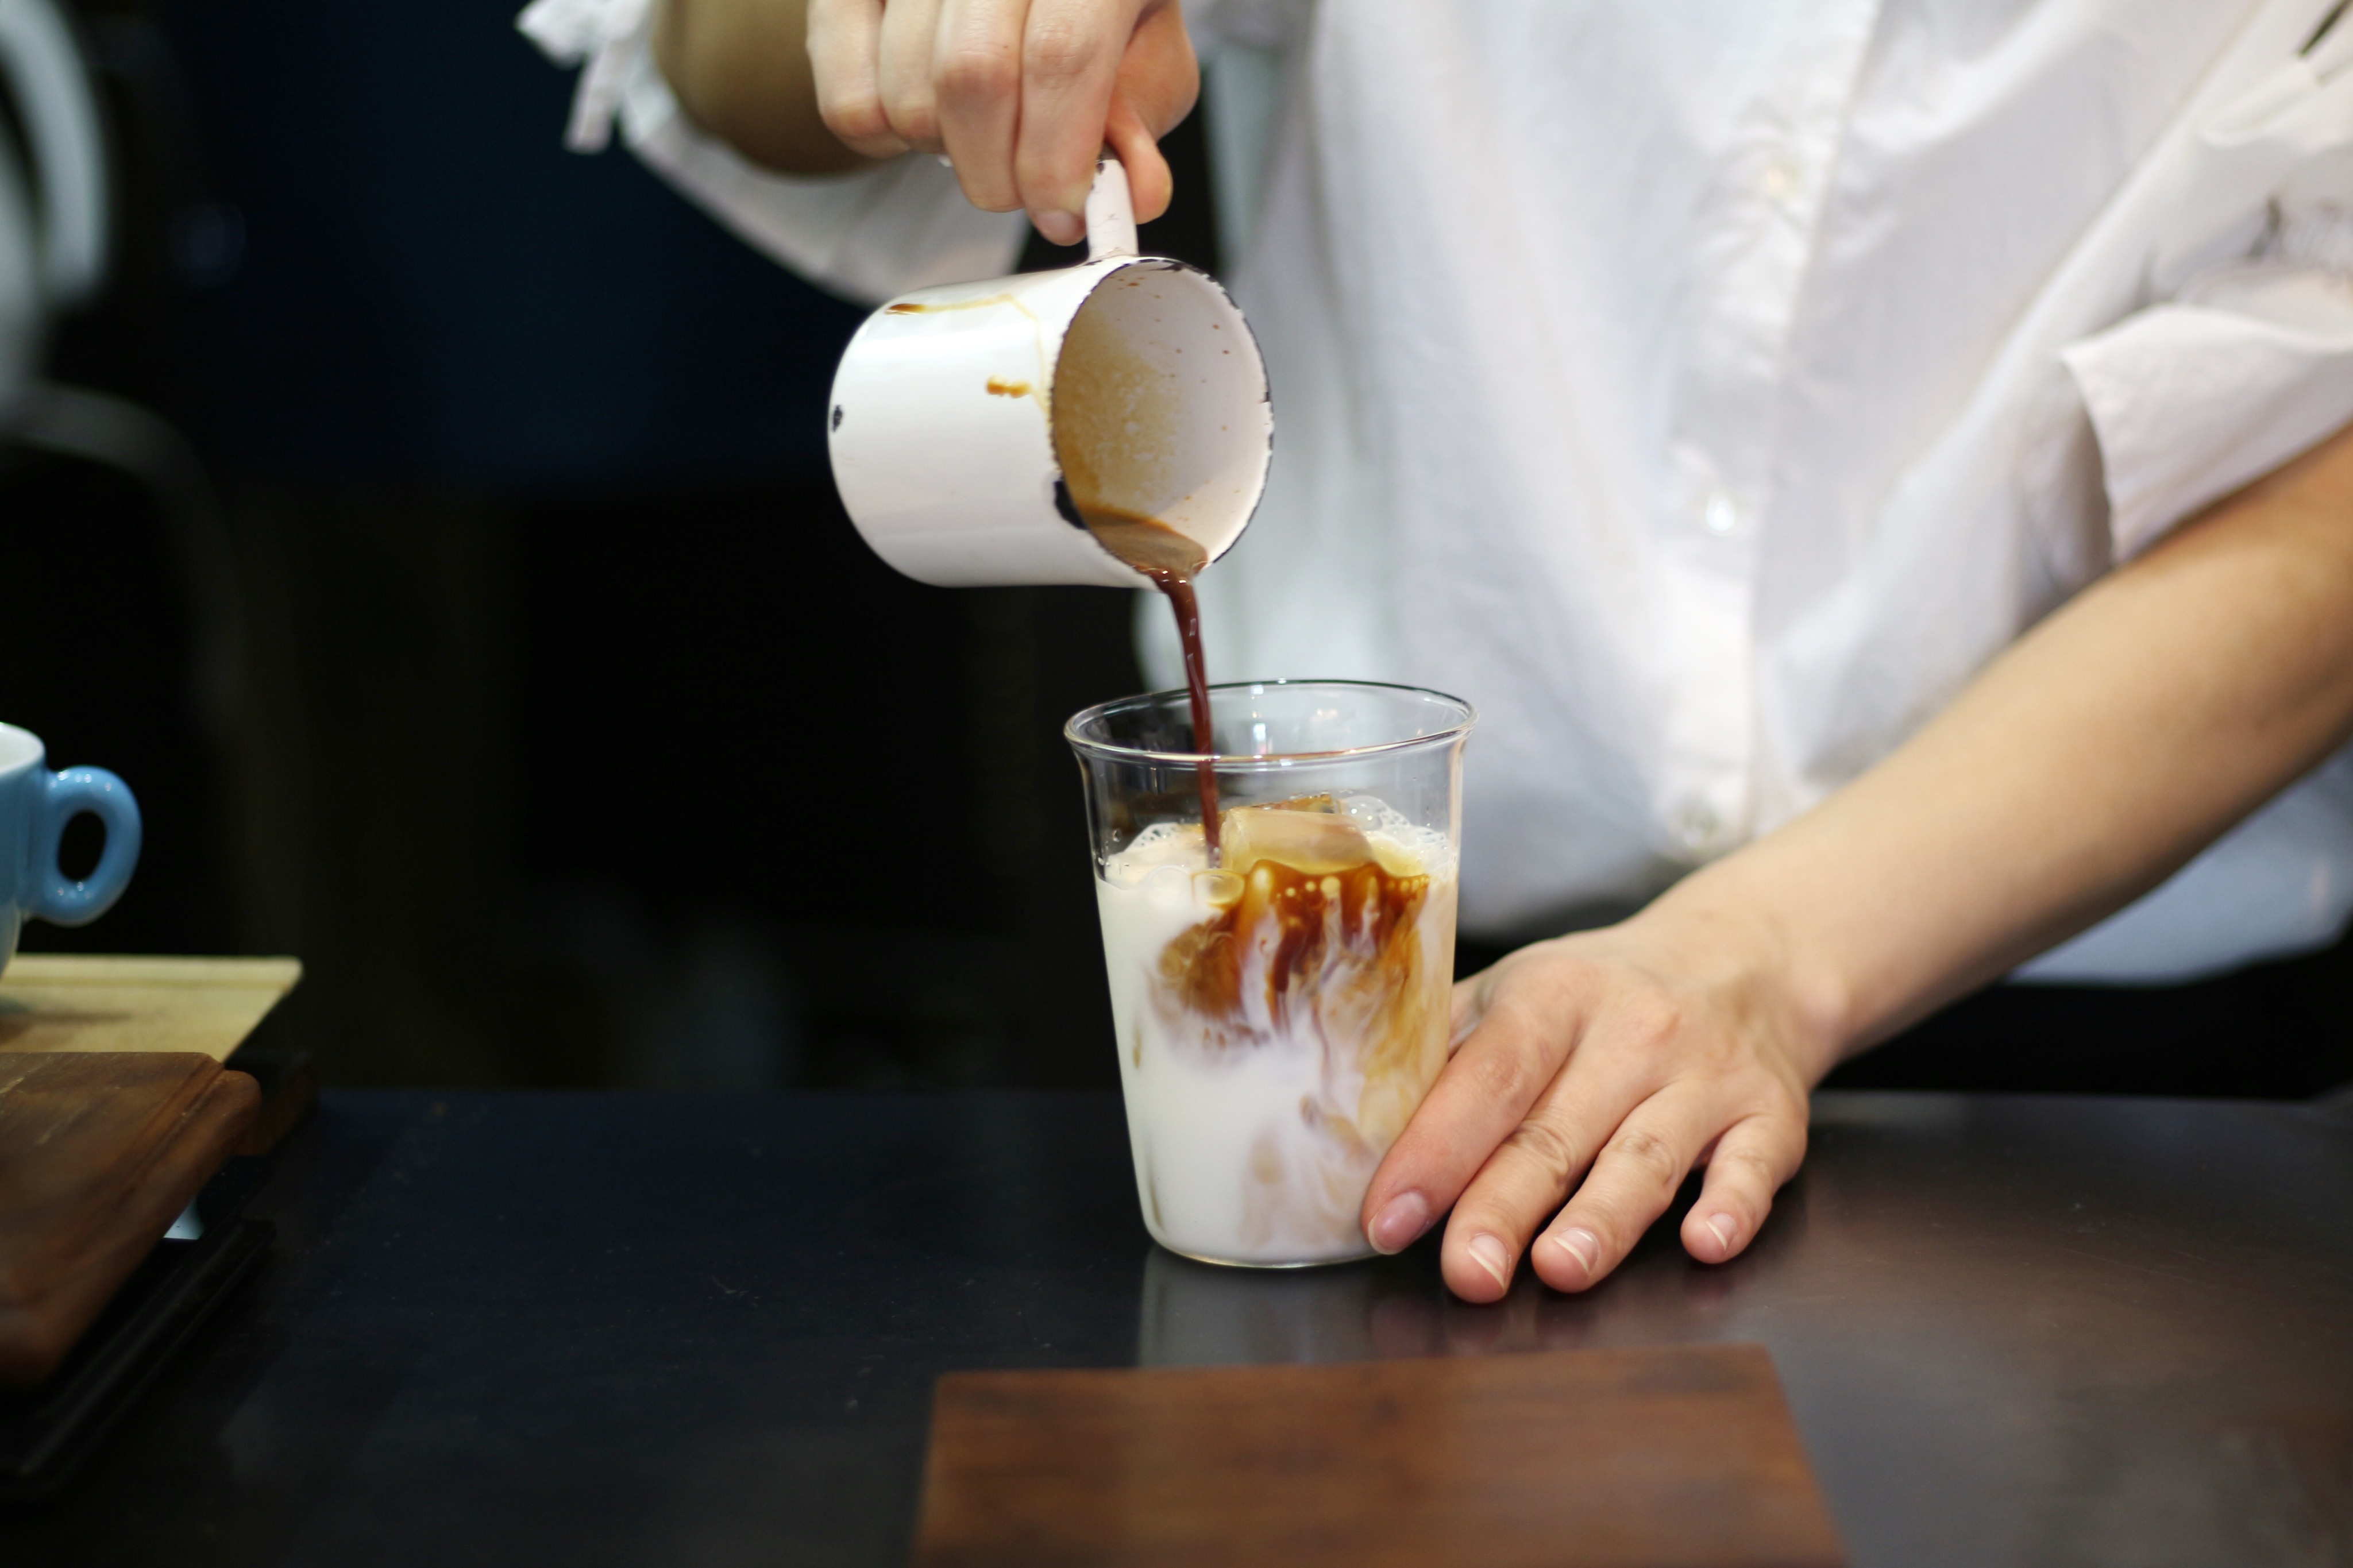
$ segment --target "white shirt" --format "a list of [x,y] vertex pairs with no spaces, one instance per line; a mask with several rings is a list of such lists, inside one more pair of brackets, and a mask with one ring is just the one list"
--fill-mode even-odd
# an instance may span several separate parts
[[[2353,419],[2353,21],[2300,56],[2335,0],[1492,0],[1439,7],[1407,0],[1201,0],[1190,15],[1212,58],[1212,138],[1229,228],[1248,231],[1229,281],[1262,341],[1279,427],[1269,493],[1245,540],[1201,584],[1214,678],[1356,676],[1434,686],[1482,710],[1466,773],[1463,921],[1472,931],[1527,935],[1629,910],[1683,872],[1789,819],[1888,753],[2039,616],[2192,513]],[[681,119],[644,46],[643,0],[539,0],[522,25],[558,58],[591,60],[575,113],[575,145],[598,141],[617,109],[632,146],[741,233],[819,282],[859,299],[1011,268],[1021,220],[971,212],[933,159],[829,181],[756,173]],[[2236,829],[2153,895],[2021,972],[2052,981],[2180,979],[2330,942],[2353,909],[2353,760],[2341,754]],[[1166,680],[1174,661],[1147,616],[1147,662]]]

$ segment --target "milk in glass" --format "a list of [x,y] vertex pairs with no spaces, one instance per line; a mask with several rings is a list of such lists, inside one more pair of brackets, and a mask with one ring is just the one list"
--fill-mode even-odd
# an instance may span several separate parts
[[1417,826],[1374,797],[1321,795],[1224,810],[1216,866],[1198,824],[1157,823],[1103,864],[1097,886],[1124,1089],[1143,1215],[1155,1239],[1176,1252],[1213,1261],[1284,1265],[1342,1260],[1368,1254],[1358,1215],[1371,1175],[1447,1060],[1456,886],[1455,855],[1444,831]]

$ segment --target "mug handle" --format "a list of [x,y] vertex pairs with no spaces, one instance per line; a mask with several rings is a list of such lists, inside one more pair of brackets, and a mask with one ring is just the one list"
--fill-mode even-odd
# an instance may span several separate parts
[[[137,862],[142,841],[142,820],[132,793],[116,774],[100,768],[78,766],[46,775],[34,865],[36,900],[30,913],[57,924],[75,927],[98,919],[114,904],[125,889]],[[87,879],[75,880],[66,878],[58,861],[63,831],[69,821],[85,812],[99,816],[105,827],[105,844],[98,865]]]

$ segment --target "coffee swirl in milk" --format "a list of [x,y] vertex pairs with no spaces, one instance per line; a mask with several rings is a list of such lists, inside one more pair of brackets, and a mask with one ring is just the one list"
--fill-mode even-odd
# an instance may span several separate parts
[[1098,889],[1130,1127],[1148,1226],[1172,1249],[1219,1260],[1293,1262],[1356,1257],[1366,1250],[1356,1211],[1370,1175],[1444,1065],[1447,1051],[1456,883],[1453,858],[1443,833],[1417,827],[1370,797],[1314,796],[1225,812],[1223,865],[1209,866],[1204,836],[1189,824],[1153,826],[1107,865]]

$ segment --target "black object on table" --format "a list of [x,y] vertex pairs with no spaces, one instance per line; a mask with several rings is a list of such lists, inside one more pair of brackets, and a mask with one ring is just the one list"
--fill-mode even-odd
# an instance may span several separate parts
[[0,1394],[0,1505],[44,1499],[66,1485],[179,1352],[259,1262],[275,1232],[269,1222],[229,1215],[215,1216],[199,1237],[163,1239],[132,1274],[58,1370],[32,1392]]
[[1105,1095],[795,1096],[331,1093],[246,1209],[280,1228],[275,1251],[60,1497],[0,1513],[0,1560],[11,1564],[900,1563],[913,1528],[932,1380],[951,1368],[1323,1360],[1740,1339],[1767,1344],[1857,1564],[2306,1563],[2353,1559],[2353,1123],[2312,1108],[2248,1103],[1860,1094],[1820,1096],[1811,1158],[1752,1252],[1721,1269],[1692,1265],[1662,1226],[1610,1282],[1579,1299],[1522,1283],[1495,1308],[1449,1300],[1427,1243],[1394,1260],[1281,1275],[1212,1269],[1154,1250],[1139,1226],[1119,1104]]

